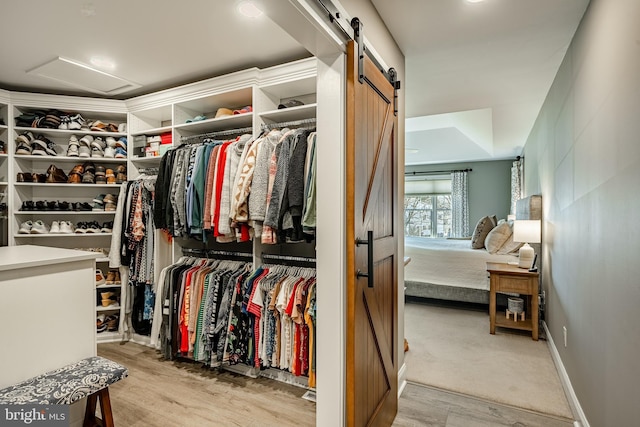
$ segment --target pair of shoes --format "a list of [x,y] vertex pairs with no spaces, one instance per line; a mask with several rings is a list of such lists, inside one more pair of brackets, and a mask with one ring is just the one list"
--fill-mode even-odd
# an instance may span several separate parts
[[76,203],[72,203],[72,210],[75,211],[92,211],[92,207],[89,203],[85,202],[74,202]]
[[50,233],[55,234],[71,234],[74,232],[74,228],[73,224],[69,221],[53,221],[50,229]]
[[108,327],[108,323],[106,321],[106,317],[103,313],[97,316],[96,328],[97,326],[97,333],[100,333],[106,331]]
[[116,184],[122,184],[122,183],[127,181],[126,168],[124,165],[119,165],[116,169]]
[[107,185],[108,184],[116,184],[116,177],[114,173],[113,169],[106,169],[105,176]]
[[75,229],[75,233],[81,234],[90,233],[101,233],[101,227],[97,221],[91,221],[87,222],[78,222],[78,223]]
[[45,183],[46,181],[46,177],[48,177],[44,174],[32,173],[26,173],[18,172],[16,178],[16,182],[26,182],[41,183]]
[[50,231],[50,227],[41,220],[33,221],[29,220],[22,223],[19,229],[18,234],[48,234]]
[[100,194],[93,199],[92,211],[105,211],[105,204],[103,198],[104,200],[105,195],[104,194]]
[[105,284],[121,284],[121,278],[119,270],[115,269],[111,269],[107,274],[106,280]]
[[117,196],[116,196],[112,194],[106,194],[103,198],[104,206],[104,210],[107,211],[115,211],[117,207]]
[[62,170],[58,168],[54,165],[50,165],[47,171],[46,183],[65,183],[68,181],[68,177]]
[[84,126],[85,122],[84,118],[79,114],[77,114],[72,116],[64,115],[60,117],[60,123],[57,129],[74,130],[80,130]]
[[34,139],[33,133],[29,131],[25,131],[15,139],[16,145],[16,150],[15,154],[20,155],[30,155],[32,152],[32,148],[31,144]]
[[85,162],[87,163],[83,164],[84,172],[82,175],[82,183],[85,184],[94,184],[95,182],[95,173],[96,169],[94,163],[90,162]]
[[108,326],[108,331],[113,332],[118,330],[119,319],[119,315],[117,314],[118,313],[107,316],[105,320]]
[[103,233],[112,233],[113,225],[113,221],[109,221],[102,224],[101,229],[100,231]]
[[100,164],[98,164],[97,166],[96,164],[95,177],[95,183],[98,184],[105,184],[107,183],[106,176],[106,170],[104,166]]
[[70,157],[79,157],[79,141],[76,135],[71,135],[69,141],[69,143],[67,151],[67,156]]
[[57,156],[58,149],[55,143],[54,143],[43,135],[40,134],[35,137],[31,143],[32,152],[30,153],[33,155],[42,155]]
[[[27,202],[23,203],[24,210],[45,211],[66,211],[70,210],[70,206],[69,202],[63,201],[62,202],[58,201],[49,201],[46,200],[42,201],[36,201],[34,206],[25,205]],[[33,202],[30,203],[33,204]],[[31,209],[28,208],[31,207]]]

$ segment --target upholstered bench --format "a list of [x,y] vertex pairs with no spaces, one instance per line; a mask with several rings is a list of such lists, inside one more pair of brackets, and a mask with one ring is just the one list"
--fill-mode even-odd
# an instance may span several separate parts
[[[108,389],[110,385],[128,376],[127,368],[117,363],[99,356],[87,358],[0,390],[0,404],[71,404],[83,398],[87,397],[86,409],[84,423],[85,427],[101,425],[106,426],[114,426]],[[100,401],[102,421],[95,417],[98,397]]]

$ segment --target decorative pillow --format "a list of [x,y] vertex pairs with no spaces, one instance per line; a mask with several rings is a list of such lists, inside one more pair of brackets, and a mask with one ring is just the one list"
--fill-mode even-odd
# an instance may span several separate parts
[[512,230],[508,223],[505,222],[498,225],[491,230],[487,235],[485,239],[484,245],[487,251],[492,254],[496,253],[504,244],[512,234]]
[[482,249],[484,246],[485,239],[488,233],[496,226],[496,221],[491,216],[486,216],[481,218],[476,225],[471,241],[471,247],[474,249]]
[[513,234],[511,234],[502,246],[498,249],[496,253],[501,255],[508,254],[512,254],[517,253],[517,252],[524,243],[520,242],[514,242],[513,239]]

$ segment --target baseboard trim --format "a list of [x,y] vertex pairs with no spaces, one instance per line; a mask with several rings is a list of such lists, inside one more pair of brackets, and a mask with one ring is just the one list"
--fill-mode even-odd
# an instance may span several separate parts
[[398,372],[398,400],[407,384],[407,366],[405,362],[401,367]]
[[547,325],[543,320],[542,325],[544,329],[548,346],[550,350],[553,361],[557,371],[570,407],[576,421],[574,421],[574,427],[591,427],[582,408],[573,388],[567,372],[561,359],[558,351]]

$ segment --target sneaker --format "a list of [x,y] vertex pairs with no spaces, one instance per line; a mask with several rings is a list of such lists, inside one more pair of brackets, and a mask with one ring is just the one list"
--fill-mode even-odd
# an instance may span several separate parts
[[112,221],[110,222],[106,222],[102,224],[101,231],[103,233],[112,233],[113,223]]
[[115,148],[107,146],[104,150],[104,157],[107,158],[115,158],[116,150]]
[[86,233],[100,233],[101,228],[99,224],[95,221],[90,221],[92,222],[87,223],[87,226]]
[[125,123],[120,123],[118,126],[118,132],[123,133],[125,133],[127,128],[127,124]]
[[70,157],[79,157],[79,146],[77,145],[69,145],[67,152],[67,156]]
[[119,326],[119,315],[116,313],[106,317],[105,322],[107,323],[108,327],[108,331],[113,332],[117,331]]
[[97,147],[103,149],[107,146],[107,143],[101,138],[103,137],[98,136],[91,142],[90,146],[93,147]]
[[126,137],[122,137],[116,142],[116,146],[117,148],[121,148],[124,150],[128,149],[127,148],[127,144],[128,142]]
[[79,141],[80,145],[84,145],[88,147],[91,147],[91,143],[95,140],[94,139],[92,135],[84,135]]
[[100,269],[96,269],[95,273],[96,275],[96,286],[102,285],[105,284],[106,280],[105,277]]
[[33,140],[34,140],[34,136],[32,132],[28,131],[26,131],[19,135],[15,140],[17,144],[21,143],[22,142],[30,146]]
[[91,148],[91,157],[97,158],[101,158],[104,157],[104,151],[102,148],[96,147],[95,146]]
[[68,221],[61,221],[59,227],[60,225],[60,233],[63,234],[70,234],[74,233],[74,227],[72,223]]
[[106,318],[104,314],[100,314],[102,315],[97,316],[97,320],[96,324],[97,330],[96,328],[98,334],[99,333],[106,331],[108,327],[108,323],[106,322]]
[[87,232],[87,229],[88,227],[86,222],[78,222],[75,228],[75,233],[78,234],[83,234]]
[[119,147],[115,149],[115,158],[127,158],[127,151]]
[[32,154],[32,150],[31,145],[23,142],[21,142],[17,145],[15,154],[20,155],[30,155]]
[[93,205],[92,206],[92,211],[105,211],[105,205],[101,200],[100,202],[94,201]]
[[69,130],[79,130],[85,125],[85,121],[81,115],[77,114],[78,115],[71,116],[67,126]]
[[79,157],[82,158],[87,158],[91,157],[91,148],[87,147],[89,146],[81,145],[78,150],[79,152]]
[[60,229],[60,225],[58,221],[53,221],[51,225],[50,232],[50,233],[54,234],[58,234],[61,232]]
[[104,195],[103,199],[102,199],[104,203],[106,203],[110,202],[115,204],[116,202],[117,204],[117,196],[113,194],[108,194]]
[[30,234],[33,224],[31,220],[30,220],[23,222],[20,227],[18,233],[21,234]]
[[41,220],[38,220],[34,222],[32,227],[30,231],[30,234],[48,234],[50,231],[50,227]]

